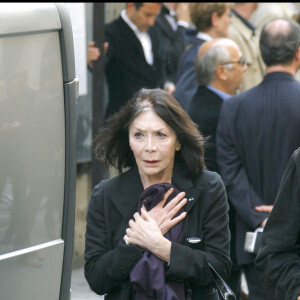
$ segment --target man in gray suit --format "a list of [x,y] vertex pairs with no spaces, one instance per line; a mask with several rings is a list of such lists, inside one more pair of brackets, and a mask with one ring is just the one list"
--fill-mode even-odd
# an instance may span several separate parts
[[236,210],[236,243],[237,259],[245,274],[249,291],[249,300],[268,299],[254,268],[255,254],[244,251],[246,232],[251,231],[264,226],[274,203],[277,191],[286,165],[293,152],[300,146],[300,83],[295,80],[295,75],[300,65],[300,26],[295,21],[278,19],[265,24],[260,37],[260,48],[263,59],[267,67],[265,76],[261,84],[229,99],[223,104],[219,119],[216,139],[217,151],[217,161],[220,169],[220,173],[226,187],[229,200]]

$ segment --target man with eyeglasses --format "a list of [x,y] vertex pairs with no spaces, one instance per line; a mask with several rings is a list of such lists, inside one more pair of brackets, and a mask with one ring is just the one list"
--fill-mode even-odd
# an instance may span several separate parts
[[[242,81],[243,75],[247,69],[246,63],[238,46],[234,41],[226,38],[217,38],[202,44],[197,55],[194,66],[195,70],[196,78],[198,85],[197,90],[188,105],[186,110],[192,119],[198,126],[204,137],[208,139],[205,145],[205,159],[206,165],[209,170],[219,172],[219,170],[216,159],[216,147],[215,145],[217,125],[221,107],[224,101],[226,102],[228,98],[236,93],[240,86]],[[231,259],[233,263],[232,271],[228,281],[229,285],[239,299],[240,292],[241,272],[236,264],[235,251],[235,241],[233,237],[231,240]],[[235,231],[234,222],[234,212],[232,208],[230,210],[230,226],[231,236],[234,237]]]
[[232,97],[223,103],[219,118],[216,138],[217,154],[217,160],[221,176],[226,187],[228,198],[236,212],[236,242],[237,262],[244,271],[249,291],[249,300],[288,299],[284,297],[274,297],[274,290],[265,290],[274,279],[273,274],[263,273],[260,279],[254,265],[255,253],[244,249],[247,232],[253,232],[260,227],[264,228],[273,206],[285,167],[292,154],[300,145],[300,83],[295,79],[295,75],[300,65],[300,25],[291,20],[278,19],[265,24],[260,37],[260,48],[263,60],[266,65],[266,74],[262,82],[253,88]]

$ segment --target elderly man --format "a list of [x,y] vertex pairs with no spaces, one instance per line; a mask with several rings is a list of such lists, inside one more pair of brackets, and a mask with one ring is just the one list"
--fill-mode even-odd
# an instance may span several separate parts
[[249,291],[249,299],[268,299],[254,266],[255,253],[247,252],[244,249],[246,233],[255,231],[258,227],[264,227],[274,202],[286,164],[294,151],[300,146],[300,103],[299,99],[300,91],[300,83],[295,80],[295,75],[300,65],[300,26],[295,21],[278,19],[267,23],[263,28],[260,39],[260,48],[262,56],[267,68],[265,77],[261,83],[255,87],[232,97],[223,103],[218,124],[216,140],[217,150],[217,159],[221,176],[226,186],[228,198],[236,210],[236,243],[237,259],[245,274]]
[[185,50],[181,55],[177,71],[176,80],[176,89],[173,96],[178,100],[184,109],[185,109],[197,89],[197,84],[194,69],[194,62],[200,47],[204,42],[216,38],[226,37],[228,28],[231,21],[230,9],[233,4],[227,3],[204,3],[201,2],[197,3],[190,3],[190,7],[191,19],[197,30],[196,35],[188,39],[188,44]]
[[219,172],[216,160],[215,137],[216,136],[217,124],[221,107],[225,100],[236,93],[239,88],[242,81],[243,74],[247,69],[246,65],[241,52],[236,43],[229,39],[223,38],[207,41],[201,46],[195,61],[195,71],[198,87],[196,92],[187,106],[186,110],[192,119],[198,126],[204,137],[210,137],[208,141],[208,145],[205,156],[207,168],[210,170]]
[[[216,148],[215,143],[216,133],[220,110],[223,102],[236,93],[240,86],[242,81],[243,75],[247,68],[241,52],[238,46],[234,41],[224,38],[219,38],[203,43],[199,51],[195,61],[195,71],[198,87],[196,92],[186,108],[187,112],[199,128],[204,137],[208,137],[207,146],[205,150],[205,159],[208,170],[219,172],[219,170],[216,159]],[[230,217],[231,245],[231,259],[233,263],[232,271],[228,283],[239,299],[240,294],[240,279],[241,271],[236,262],[235,251],[235,227],[234,223],[235,213],[233,207],[230,207]]]

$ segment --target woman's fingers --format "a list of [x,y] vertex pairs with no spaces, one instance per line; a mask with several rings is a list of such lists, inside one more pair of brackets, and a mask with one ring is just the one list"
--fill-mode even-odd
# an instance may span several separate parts
[[170,228],[174,227],[174,226],[185,218],[187,214],[188,213],[184,212],[182,213],[178,216],[174,218],[170,221]]
[[169,202],[165,207],[168,211],[169,212],[181,201],[182,201],[185,196],[185,192],[181,192],[177,195],[171,200]]
[[129,237],[126,235],[124,235],[123,239],[125,242],[125,244],[129,245]]
[[173,193],[174,189],[172,186],[165,194],[162,201],[160,203],[162,207],[164,206],[167,200],[172,193]]
[[187,198],[184,198],[172,209],[171,214],[171,218],[173,218],[187,202]]
[[157,225],[158,225],[156,221],[151,216],[145,208],[144,205],[141,209],[141,217],[146,221],[154,223]]

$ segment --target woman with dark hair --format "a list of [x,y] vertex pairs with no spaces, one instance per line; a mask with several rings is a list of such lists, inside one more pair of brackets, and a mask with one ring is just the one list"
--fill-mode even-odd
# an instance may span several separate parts
[[[100,131],[95,141],[95,152],[98,158],[105,161],[106,166],[115,166],[121,174],[109,180],[102,180],[93,190],[87,215],[85,262],[85,276],[92,290],[98,294],[106,294],[105,299],[139,300],[144,299],[172,300],[191,299],[218,299],[218,293],[214,286],[214,279],[209,264],[223,277],[227,277],[231,265],[229,253],[228,205],[224,186],[218,174],[205,170],[203,159],[203,138],[196,126],[173,96],[160,89],[142,89],[117,113],[112,116]],[[123,173],[124,167],[129,169]]]

